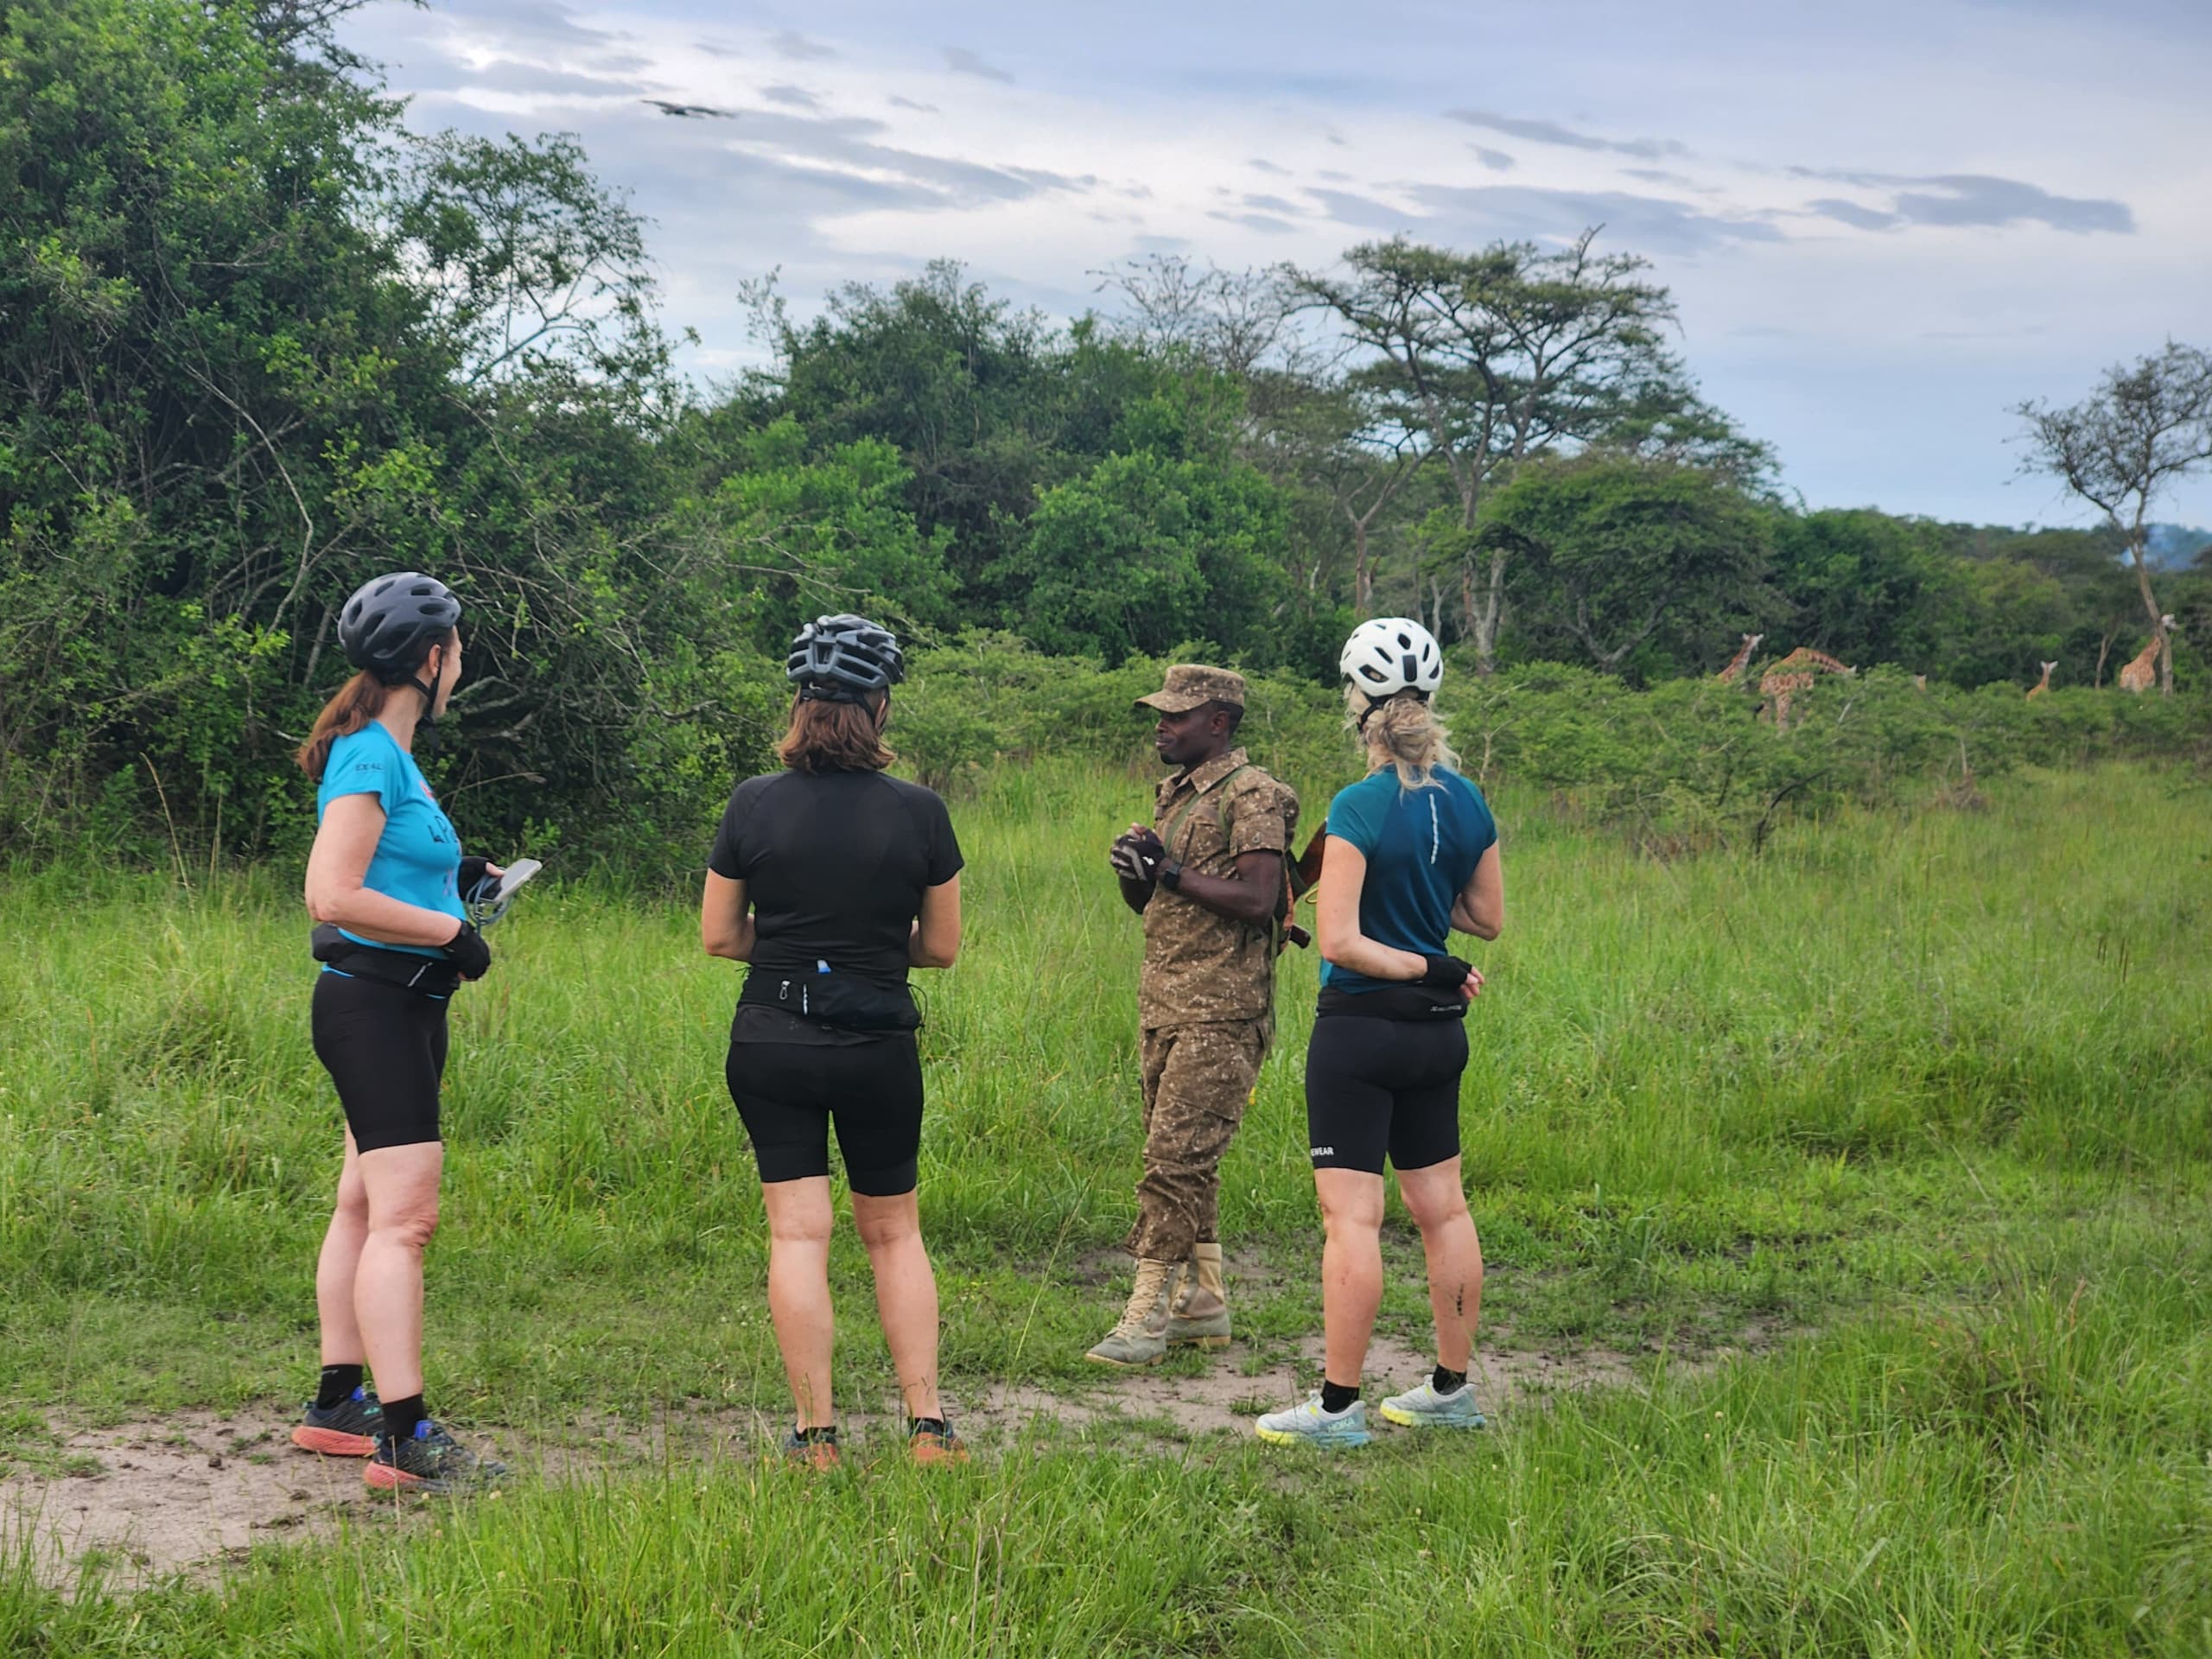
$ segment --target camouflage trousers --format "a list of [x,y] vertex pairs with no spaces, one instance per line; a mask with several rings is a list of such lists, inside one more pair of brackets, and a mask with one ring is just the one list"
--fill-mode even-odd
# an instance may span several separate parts
[[1125,1244],[1139,1258],[1182,1260],[1194,1243],[1217,1240],[1218,1166],[1244,1114],[1273,1032],[1271,1019],[1148,1028],[1142,1033],[1141,1058],[1145,1138],[1142,1175],[1137,1185],[1139,1215]]

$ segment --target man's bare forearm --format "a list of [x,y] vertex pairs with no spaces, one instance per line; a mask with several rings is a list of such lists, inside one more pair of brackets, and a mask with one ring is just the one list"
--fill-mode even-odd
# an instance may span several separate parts
[[1221,878],[1185,870],[1175,892],[1206,909],[1229,919],[1255,927],[1268,925],[1275,914],[1280,896],[1258,884],[1236,877]]

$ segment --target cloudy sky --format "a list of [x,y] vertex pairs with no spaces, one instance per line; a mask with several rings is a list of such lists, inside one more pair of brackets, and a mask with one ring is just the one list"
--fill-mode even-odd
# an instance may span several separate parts
[[[423,127],[579,133],[602,175],[652,219],[668,321],[698,332],[686,366],[702,381],[755,359],[735,290],[774,267],[802,313],[840,282],[891,280],[949,255],[995,290],[1064,318],[1103,304],[1094,272],[1151,251],[1179,251],[1228,266],[1329,263],[1351,243],[1397,232],[1465,247],[1503,238],[1554,240],[1602,223],[1600,246],[1647,255],[1680,301],[1683,352],[1713,399],[1780,449],[1788,482],[1815,506],[1862,505],[1977,521],[2073,523],[2083,516],[2044,480],[2017,479],[2012,403],[2082,395],[2102,368],[2175,339],[2212,344],[2212,0],[1555,0],[1550,4],[1125,0],[1120,5],[830,3],[778,10],[677,0],[430,0],[427,10],[378,0],[348,25]],[[2160,516],[2212,525],[2212,481],[2200,481]],[[728,117],[670,118],[647,100],[710,105]]]

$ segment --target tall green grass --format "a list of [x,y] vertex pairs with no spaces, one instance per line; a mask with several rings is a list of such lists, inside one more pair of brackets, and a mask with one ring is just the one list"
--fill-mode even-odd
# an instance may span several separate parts
[[[1038,1439],[934,1484],[885,1464],[811,1486],[747,1466],[677,1467],[597,1487],[531,1493],[271,1560],[218,1587],[62,1605],[19,1573],[0,1589],[0,1647],[59,1652],[1446,1652],[2036,1653],[2187,1650],[2209,1644],[2206,1167],[2212,1099],[2206,789],[2171,772],[2114,768],[2006,780],[1986,810],[1847,813],[1782,829],[1761,856],[1654,861],[1506,796],[1509,933],[1489,948],[1463,1107],[1468,1181],[1491,1262],[1492,1341],[1609,1344],[1653,1356],[1653,1390],[1569,1402],[1485,1440],[1296,1470],[1247,1446],[1202,1442],[1183,1459]],[[59,1416],[295,1399],[313,1365],[311,1263],[335,1172],[339,1115],[305,1038],[309,971],[292,871],[240,874],[17,874],[1,893],[0,1040],[0,1398]],[[492,1424],[702,1403],[781,1411],[783,1384],[764,1310],[759,1189],[719,1076],[734,976],[698,954],[692,916],[578,887],[531,891],[494,935],[498,967],[455,1002],[446,1223],[430,1263],[430,1389],[442,1411]],[[960,967],[929,980],[923,1211],[943,1280],[948,1383],[1075,1380],[1121,1287],[1095,1265],[1124,1229],[1137,1156],[1134,981],[1141,944],[1100,853],[1145,798],[1142,779],[1067,765],[1007,772],[955,811],[968,855],[969,944]],[[1279,1043],[1224,1173],[1224,1233],[1280,1281],[1238,1295],[1243,1331],[1279,1357],[1319,1321],[1299,1071],[1315,964],[1287,959]],[[836,1254],[843,1397],[872,1407],[887,1382],[856,1246]],[[1384,1324],[1418,1341],[1427,1319],[1414,1249],[1395,1230]],[[1664,1368],[1719,1344],[1798,1328],[1775,1354],[1709,1374]]]

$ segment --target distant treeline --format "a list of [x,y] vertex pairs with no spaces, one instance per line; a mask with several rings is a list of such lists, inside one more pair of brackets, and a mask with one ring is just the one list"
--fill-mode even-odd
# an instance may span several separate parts
[[[1469,253],[1393,241],[1352,249],[1335,270],[1230,273],[1160,258],[1103,273],[1100,313],[1064,327],[995,298],[948,263],[887,289],[853,286],[795,321],[768,280],[748,296],[772,365],[709,395],[681,380],[658,310],[644,224],[598,182],[573,139],[410,135],[374,73],[329,34],[349,0],[17,0],[0,22],[0,852],[184,843],[249,854],[298,842],[310,810],[288,752],[345,671],[331,634],[334,608],[373,573],[423,568],[452,582],[467,604],[469,678],[429,760],[461,822],[503,845],[557,827],[570,846],[645,869],[691,859],[699,821],[734,772],[760,765],[785,702],[778,658],[795,622],[822,609],[869,610],[947,657],[988,650],[1073,686],[1187,647],[1327,696],[1338,643],[1361,614],[1420,614],[1485,686],[1578,684],[1577,706],[1642,694],[1707,707],[1667,683],[1710,676],[1751,632],[1770,659],[1800,644],[1944,686],[2026,685],[2052,660],[2058,689],[2104,685],[2145,641],[2144,608],[2111,534],[1942,525],[1866,511],[1803,512],[1783,496],[1771,452],[1705,401],[1669,341],[1673,302],[1632,253],[1505,244]],[[983,716],[935,687],[913,701],[914,736],[946,772],[1014,745],[952,728]],[[2212,573],[2161,576],[2182,687],[2200,696]],[[1713,717],[1749,722],[1740,695]]]

